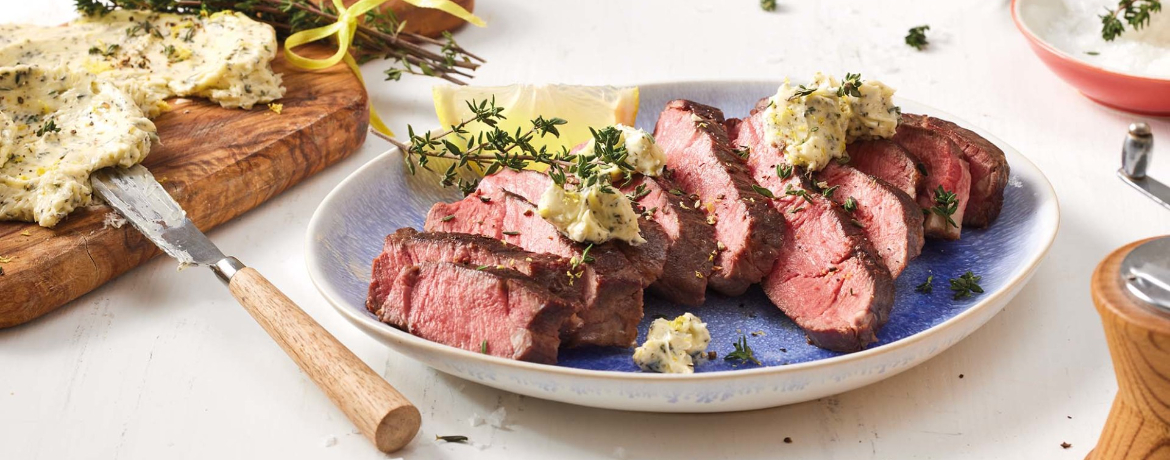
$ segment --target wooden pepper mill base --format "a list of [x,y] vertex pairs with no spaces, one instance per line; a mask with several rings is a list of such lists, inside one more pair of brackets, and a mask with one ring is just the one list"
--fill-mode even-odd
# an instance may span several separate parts
[[1162,313],[1130,294],[1120,273],[1122,261],[1134,248],[1147,241],[1133,243],[1119,249],[1108,256],[1097,268],[1091,280],[1091,290],[1094,302],[1101,317],[1115,370],[1119,390],[1096,448],[1086,456],[1088,460],[1140,459],[1170,459],[1170,315]]

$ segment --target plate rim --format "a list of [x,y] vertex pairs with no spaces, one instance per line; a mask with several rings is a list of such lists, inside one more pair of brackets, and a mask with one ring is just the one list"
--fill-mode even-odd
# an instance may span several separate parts
[[[401,344],[422,347],[427,351],[449,359],[470,359],[503,366],[514,370],[550,374],[562,377],[650,382],[659,381],[682,382],[701,382],[796,373],[843,365],[912,346],[965,323],[966,319],[998,304],[1005,306],[1010,300],[999,301],[1003,296],[1013,295],[1032,275],[1050,251],[1060,228],[1060,202],[1051,183],[1037,165],[1009,144],[961,118],[912,99],[899,98],[958,125],[976,132],[1021,161],[1036,174],[1042,204],[1049,204],[1052,229],[1043,241],[1043,249],[1035,254],[1000,290],[985,297],[958,314],[936,325],[888,344],[838,356],[787,365],[716,371],[687,374],[671,374],[584,369],[514,360],[465,350],[418,337],[377,320],[367,314],[364,307],[359,312],[349,306],[323,280],[325,275],[319,272],[318,253],[313,249],[316,230],[326,219],[323,212],[344,188],[369,169],[379,166],[381,161],[394,161],[402,150],[389,143],[389,149],[365,163],[340,181],[319,203],[306,228],[305,261],[312,284],[331,306],[345,318],[367,334],[375,330],[384,331],[387,337]],[[723,80],[688,80],[660,81],[634,85],[639,88],[685,84],[735,85],[766,84],[780,84],[775,80]],[[429,367],[428,363],[403,353]]]

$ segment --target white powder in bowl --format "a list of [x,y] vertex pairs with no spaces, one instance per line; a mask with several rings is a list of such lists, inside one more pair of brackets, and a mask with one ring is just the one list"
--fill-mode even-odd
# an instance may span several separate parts
[[1021,17],[1030,29],[1044,41],[1074,58],[1102,68],[1122,73],[1157,78],[1170,78],[1170,10],[1152,13],[1150,22],[1140,30],[1135,31],[1128,23],[1124,33],[1112,41],[1102,39],[1100,15],[1104,14],[1107,8],[1117,8],[1117,0],[1038,0],[1026,2],[1020,5]]

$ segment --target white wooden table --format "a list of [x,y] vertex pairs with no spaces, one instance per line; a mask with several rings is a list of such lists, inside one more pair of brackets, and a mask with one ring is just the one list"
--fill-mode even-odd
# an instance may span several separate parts
[[[586,84],[632,84],[666,80],[803,78],[818,70],[861,73],[899,88],[899,94],[951,112],[992,132],[1024,153],[1048,175],[1062,201],[1062,228],[1049,257],[1023,292],[984,328],[930,362],[876,385],[814,402],[754,412],[712,415],[658,415],[590,409],[520,397],[439,374],[382,346],[349,325],[320,298],[307,276],[303,256],[305,226],[319,201],[341,179],[386,148],[373,138],[359,153],[210,234],[220,247],[261,271],[420,407],[425,423],[415,443],[390,458],[771,458],[900,459],[933,458],[1006,459],[1083,458],[1096,440],[1116,387],[1102,332],[1089,298],[1088,275],[1104,254],[1129,241],[1170,232],[1170,214],[1132,191],[1114,177],[1125,125],[1142,118],[1105,109],[1085,100],[1041,65],[1012,25],[1006,0],[893,1],[781,0],[777,13],[761,12],[756,0],[553,1],[481,0],[477,11],[490,27],[459,32],[460,43],[488,59],[474,83],[555,82]],[[38,321],[0,332],[0,459],[382,458],[230,297],[211,272],[177,271],[175,262],[160,257]],[[428,79],[382,82],[383,62],[364,66],[374,104],[393,128],[434,125]],[[60,23],[73,16],[71,0],[7,1],[1,21]],[[1170,178],[1170,121],[1148,119],[1163,147],[1152,169],[1154,177]],[[908,27],[930,24],[930,50],[918,53],[901,43]],[[468,423],[473,414],[485,415],[500,407],[508,411],[506,429]],[[469,435],[474,445],[436,444],[435,435]]]

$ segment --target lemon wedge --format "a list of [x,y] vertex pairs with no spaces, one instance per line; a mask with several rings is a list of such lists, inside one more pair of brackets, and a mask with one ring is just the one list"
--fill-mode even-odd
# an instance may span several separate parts
[[[539,116],[564,119],[568,123],[559,127],[560,138],[549,135],[534,138],[532,143],[537,149],[546,145],[550,152],[558,152],[563,148],[570,149],[592,138],[589,128],[599,129],[616,124],[634,125],[639,103],[638,87],[550,85],[517,85],[494,87],[484,87],[444,85],[433,87],[433,100],[438,118],[444,130],[474,116],[466,102],[490,100],[494,95],[496,106],[504,108],[502,114],[507,118],[498,124],[498,128],[513,134],[519,128],[526,133],[531,127],[531,121]],[[476,136],[490,127],[476,121],[468,126],[468,136]]]

